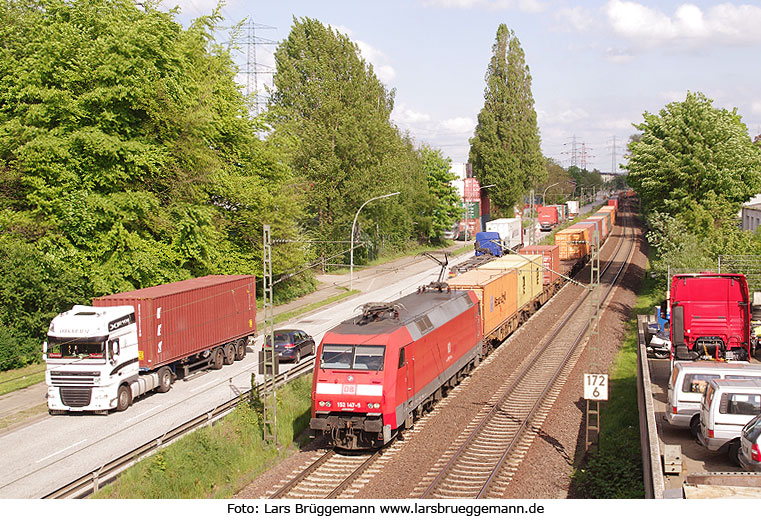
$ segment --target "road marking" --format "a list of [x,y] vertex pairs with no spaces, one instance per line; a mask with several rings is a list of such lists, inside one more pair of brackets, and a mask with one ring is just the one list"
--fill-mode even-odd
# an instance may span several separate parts
[[214,380],[190,390],[191,392],[195,392],[205,388],[205,387],[210,386],[210,385],[219,383],[219,381],[218,380]]
[[84,439],[80,441],[67,447],[47,456],[38,460],[37,463],[39,463],[57,455],[78,445],[87,441],[87,439]]
[[163,404],[160,404],[147,411],[137,415],[131,418],[126,420],[126,422],[128,422],[139,418],[163,406]]

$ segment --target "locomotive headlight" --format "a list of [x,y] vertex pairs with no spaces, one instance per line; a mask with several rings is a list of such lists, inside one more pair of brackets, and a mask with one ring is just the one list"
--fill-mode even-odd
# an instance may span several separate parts
[[326,407],[330,408],[332,405],[331,401],[326,401],[325,404]]
[[319,401],[319,403],[318,403],[320,407],[324,407],[325,405],[325,401]]

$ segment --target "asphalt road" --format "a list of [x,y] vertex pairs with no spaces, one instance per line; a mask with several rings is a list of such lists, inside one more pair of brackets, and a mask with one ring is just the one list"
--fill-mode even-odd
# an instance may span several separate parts
[[[245,359],[216,371],[208,370],[197,374],[185,381],[176,382],[167,394],[154,393],[140,398],[126,411],[107,415],[75,414],[56,416],[48,416],[10,431],[0,437],[0,448],[4,454],[0,463],[0,498],[38,498],[99,467],[118,456],[227,401],[250,388],[251,375],[257,371],[257,358],[262,340],[260,336],[249,348]],[[405,268],[383,274],[367,273],[355,275],[355,288],[367,292],[285,324],[307,331],[318,343],[325,332],[339,322],[356,314],[358,307],[367,302],[390,301],[414,291],[420,286],[437,279],[440,269],[431,261],[426,259],[414,262]],[[44,400],[44,384],[41,394],[35,394],[35,387],[26,393],[37,403]],[[451,262],[456,263],[471,256],[467,253]],[[293,365],[281,365],[281,371],[289,369]]]

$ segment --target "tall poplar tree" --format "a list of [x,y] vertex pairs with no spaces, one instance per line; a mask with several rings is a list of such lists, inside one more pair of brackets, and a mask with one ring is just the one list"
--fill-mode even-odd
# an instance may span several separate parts
[[469,160],[473,168],[473,174],[483,186],[496,185],[487,191],[494,205],[505,215],[511,215],[513,207],[529,189],[547,180],[547,171],[541,151],[539,134],[531,87],[531,78],[520,43],[514,32],[501,23],[493,47],[493,55],[486,72],[485,103],[479,114],[474,136],[470,141],[470,151]]

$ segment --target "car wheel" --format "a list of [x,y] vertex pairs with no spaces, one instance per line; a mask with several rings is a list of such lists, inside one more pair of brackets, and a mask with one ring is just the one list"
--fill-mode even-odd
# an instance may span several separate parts
[[171,387],[173,379],[172,374],[170,368],[165,366],[160,369],[158,373],[159,383],[157,390],[160,393],[165,393],[169,391]]
[[233,343],[227,343],[224,347],[224,357],[223,361],[225,365],[229,365],[234,362],[235,354],[235,347]]
[[120,412],[126,410],[131,404],[132,400],[132,396],[131,391],[127,385],[121,385],[118,390],[117,399],[117,404],[116,411]]
[[211,369],[218,370],[222,368],[224,361],[224,350],[220,347],[216,348],[212,351],[213,357],[211,364]]
[[699,414],[696,415],[692,417],[690,424],[690,431],[693,438],[697,438],[700,433],[700,419]]
[[728,454],[731,461],[739,466],[739,457],[740,443],[739,439],[734,439],[730,444],[728,448]]

